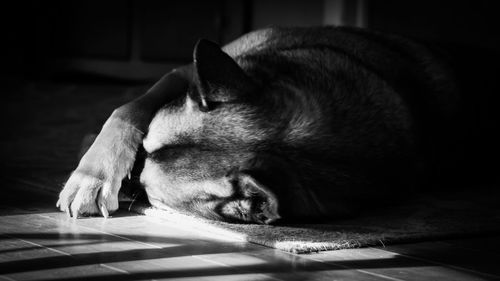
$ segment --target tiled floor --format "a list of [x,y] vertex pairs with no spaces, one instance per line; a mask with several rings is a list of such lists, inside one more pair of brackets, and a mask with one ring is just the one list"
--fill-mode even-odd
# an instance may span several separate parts
[[159,218],[142,216],[122,211],[107,220],[102,218],[87,218],[74,220],[55,210],[53,195],[34,192],[20,188],[15,190],[7,190],[0,201],[0,280],[198,280],[489,280],[500,279],[498,236],[471,239],[430,242],[372,248],[345,250],[306,255],[295,255],[229,238],[205,234],[180,225],[173,225]]

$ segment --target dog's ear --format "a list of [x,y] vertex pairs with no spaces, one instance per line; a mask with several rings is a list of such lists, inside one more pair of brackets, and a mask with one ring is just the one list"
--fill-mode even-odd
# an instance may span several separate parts
[[194,61],[194,81],[200,96],[200,105],[206,109],[209,107],[209,103],[213,102],[218,103],[235,101],[244,97],[256,87],[250,77],[248,77],[238,64],[215,43],[205,39],[200,39],[195,46],[193,57]]
[[[238,219],[254,223],[267,224],[271,223],[281,218],[278,212],[278,200],[274,193],[249,174],[239,171],[234,171],[231,176],[233,185],[237,191],[238,197],[243,204],[233,205],[236,208],[240,208],[237,210],[226,210],[231,213],[243,216]],[[228,205],[229,208],[232,205]]]

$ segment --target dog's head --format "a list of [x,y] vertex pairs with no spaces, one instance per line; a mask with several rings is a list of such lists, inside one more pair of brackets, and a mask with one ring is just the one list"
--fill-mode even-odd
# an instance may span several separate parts
[[[230,56],[225,53],[213,42],[202,40],[195,46],[193,68],[193,83],[185,96],[167,105],[158,112],[151,123],[148,134],[144,141],[144,147],[150,154],[146,163],[142,178],[151,200],[156,200],[171,207],[180,209],[206,217],[219,220],[261,223],[271,223],[279,218],[278,198],[281,192],[268,185],[291,181],[293,177],[287,167],[287,163],[275,153],[281,145],[283,130],[289,126],[287,118],[282,118],[283,105],[273,101],[272,91],[277,90],[260,84],[250,77]],[[281,174],[272,174],[279,170]]]

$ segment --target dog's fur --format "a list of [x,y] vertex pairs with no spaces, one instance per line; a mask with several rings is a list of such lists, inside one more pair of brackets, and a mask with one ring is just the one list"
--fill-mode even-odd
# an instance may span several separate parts
[[[332,217],[352,214],[378,200],[411,189],[411,184],[438,149],[433,148],[452,136],[449,123],[455,114],[457,101],[453,79],[446,66],[424,46],[402,38],[358,29],[325,27],[321,28],[274,28],[257,31],[244,36],[221,49],[214,43],[202,39],[195,47],[193,64],[184,68],[189,81],[189,89],[159,110],[150,123],[142,144],[147,153],[140,180],[152,205],[161,208],[166,206],[216,220],[261,223],[270,223],[282,217],[288,219]],[[123,118],[110,118],[61,193],[59,207],[76,215],[101,213],[106,216],[117,208],[116,201],[120,181],[130,172],[143,134]],[[99,149],[108,150],[98,154]]]

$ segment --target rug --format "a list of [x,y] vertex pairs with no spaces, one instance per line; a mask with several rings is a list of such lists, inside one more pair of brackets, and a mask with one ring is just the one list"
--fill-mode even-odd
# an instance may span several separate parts
[[160,210],[152,207],[146,203],[138,203],[131,201],[123,201],[121,207],[145,215],[159,217],[172,223],[177,224],[195,231],[214,234],[232,239],[238,239],[298,254],[304,254],[321,251],[355,248],[373,246],[383,246],[391,244],[434,240],[448,238],[457,238],[500,233],[500,208],[496,197],[468,192],[418,197],[407,204],[382,209],[350,219],[340,220],[319,224],[255,225],[257,224],[235,224],[211,221],[187,215],[171,209]]

